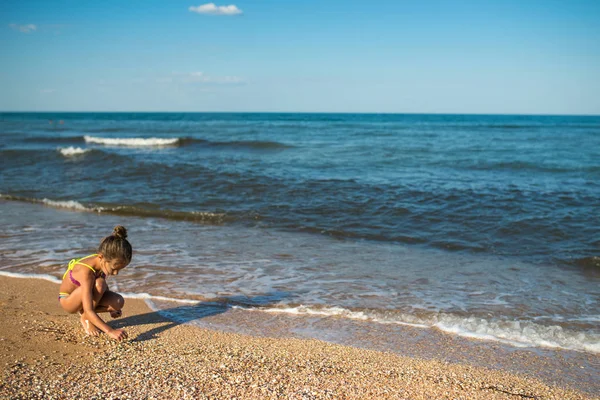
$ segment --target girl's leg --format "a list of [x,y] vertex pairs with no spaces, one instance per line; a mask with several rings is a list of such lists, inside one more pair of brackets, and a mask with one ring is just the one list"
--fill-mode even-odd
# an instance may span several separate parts
[[[78,287],[67,297],[60,300],[60,303],[63,309],[68,313],[83,312],[82,297],[82,289]],[[107,291],[108,287],[104,278],[98,278],[95,282],[92,292],[92,305],[94,309],[97,307],[101,299],[106,291]]]
[[112,318],[117,318],[121,316],[121,311],[124,305],[125,300],[120,294],[107,290],[102,297],[99,302],[96,308],[96,312],[109,312]]
[[[100,332],[97,327],[90,323],[83,310],[82,301],[82,289],[79,287],[74,290],[68,297],[60,300],[60,303],[64,310],[70,313],[80,312],[81,316],[80,321],[86,333],[93,336],[97,336]],[[108,288],[108,287],[104,278],[97,278],[92,291],[92,306],[96,309],[98,305]]]

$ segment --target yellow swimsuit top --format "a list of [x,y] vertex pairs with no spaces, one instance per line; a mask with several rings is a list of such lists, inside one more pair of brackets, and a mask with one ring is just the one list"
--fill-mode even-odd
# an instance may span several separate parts
[[69,262],[68,267],[64,274],[63,275],[63,280],[64,280],[68,273],[73,270],[74,266],[78,264],[84,265],[85,266],[89,268],[95,275],[97,272],[94,268],[89,265],[85,263],[81,262],[81,260],[94,256],[96,256],[99,254],[93,254],[88,256],[77,259],[73,259]]
[[[97,254],[93,254],[88,256],[77,259],[73,259],[69,262],[68,267],[63,276],[63,281],[68,274],[71,282],[77,286],[81,286],[80,282],[75,279],[72,275],[72,271],[75,265],[80,264],[85,266],[95,273],[96,276],[97,272],[94,268],[89,265],[85,263],[81,262],[81,260],[94,256],[97,256]],[[63,292],[59,292],[59,301],[64,298],[69,297],[70,293]],[[104,272],[100,275],[104,277]]]

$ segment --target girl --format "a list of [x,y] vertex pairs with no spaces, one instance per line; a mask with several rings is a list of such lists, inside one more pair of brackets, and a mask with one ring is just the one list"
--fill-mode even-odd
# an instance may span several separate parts
[[80,312],[81,316],[81,324],[88,335],[97,336],[101,330],[117,341],[121,341],[127,337],[126,331],[119,329],[113,329],[100,318],[97,313],[102,312],[109,312],[112,318],[117,318],[121,316],[121,310],[124,304],[123,296],[109,290],[106,282],[107,276],[118,275],[118,272],[130,263],[132,256],[132,248],[127,239],[127,230],[119,225],[114,228],[113,234],[104,238],[101,242],[97,254],[93,254],[83,258],[71,260],[60,287],[59,301],[63,309],[70,313]]

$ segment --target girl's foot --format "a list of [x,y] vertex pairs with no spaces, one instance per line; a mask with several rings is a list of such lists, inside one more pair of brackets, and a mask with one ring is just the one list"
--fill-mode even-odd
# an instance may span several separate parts
[[87,335],[94,336],[98,336],[100,333],[100,331],[96,326],[89,322],[89,320],[85,319],[85,314],[81,314],[81,316],[80,321]]
[[114,311],[110,311],[110,315],[113,319],[118,318],[122,316],[122,312],[121,310],[118,310]]

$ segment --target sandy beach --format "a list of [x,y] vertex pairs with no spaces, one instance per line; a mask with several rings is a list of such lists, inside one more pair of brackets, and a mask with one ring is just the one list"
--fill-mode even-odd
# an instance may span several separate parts
[[105,335],[95,338],[85,336],[76,317],[62,312],[56,301],[57,284],[42,280],[0,277],[0,364],[3,372],[0,387],[0,398],[95,398],[99,399],[126,398],[262,399],[268,398],[321,399],[353,398],[372,399],[590,399],[593,395],[568,388],[551,386],[537,379],[504,371],[424,359],[404,357],[399,355],[336,345],[314,340],[260,338],[197,328],[172,322],[151,311],[142,300],[127,299],[123,317],[109,322],[113,327],[125,327],[131,339],[122,343],[111,342]]

